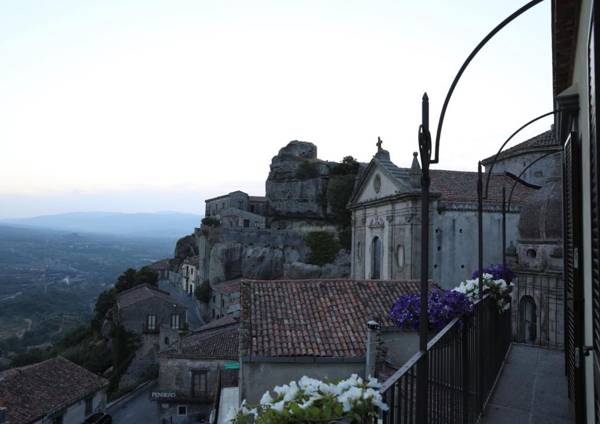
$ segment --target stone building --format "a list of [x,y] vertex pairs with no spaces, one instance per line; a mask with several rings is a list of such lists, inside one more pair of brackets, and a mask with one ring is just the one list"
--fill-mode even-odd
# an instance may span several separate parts
[[[523,142],[505,150],[499,155],[497,163],[493,167],[492,173],[497,174],[503,174],[507,172],[513,175],[517,176],[521,175],[521,178],[528,183],[540,186],[544,185],[548,177],[551,177],[557,160],[560,160],[560,156],[552,155],[552,153],[560,153],[562,149],[560,145],[556,142],[554,135],[554,128],[551,129]],[[495,157],[495,155],[482,160],[482,163],[488,172]]]
[[88,417],[95,413],[104,412],[106,406],[108,382],[109,381],[60,356],[32,365],[10,369],[0,373],[0,410],[4,409],[6,424],[40,424],[47,423],[80,424]]
[[187,325],[187,311],[186,307],[178,303],[168,293],[148,284],[142,284],[118,294],[113,317],[116,323],[121,325],[127,330],[139,334],[146,335],[159,334],[161,327],[170,328],[176,330],[183,330]]
[[225,195],[223,195],[205,200],[205,216],[210,217],[214,217],[220,215],[224,210],[232,208],[258,215],[266,215],[267,208],[266,203],[266,198],[261,196],[250,196],[246,193],[238,190]]
[[211,295],[209,303],[209,314],[212,319],[216,319],[224,317],[228,315],[235,316],[239,316],[240,304],[240,279],[233,280],[211,285]]
[[198,270],[199,260],[200,260],[198,254],[184,259],[180,269],[181,279],[181,289],[190,296],[194,294],[194,289],[201,284],[200,278]]
[[[379,369],[388,361],[398,368],[418,350],[416,333],[400,331],[395,327],[389,315],[390,308],[401,295],[419,293],[419,282],[413,281],[300,280],[275,280],[271,281],[243,281],[241,288],[240,351],[240,397],[247,400],[250,404],[257,403],[264,392],[276,386],[307,376],[324,380],[339,380],[356,373],[364,378],[366,374],[377,375],[375,368]],[[382,339],[384,345],[368,347],[368,321],[372,321],[395,335],[408,333],[409,338],[397,343],[393,337]],[[376,362],[380,366],[372,367]]]
[[239,363],[239,337],[238,324],[234,322],[220,327],[213,326],[201,328],[198,332],[183,338],[179,344],[159,355],[159,370],[158,387],[151,395],[153,400],[157,401],[157,406],[160,410],[162,420],[174,424],[186,422],[192,417],[198,421],[208,419],[223,387],[237,387]]
[[[352,277],[356,279],[414,279],[420,276],[420,236],[421,232],[420,167],[415,152],[411,167],[401,169],[391,161],[389,152],[379,146],[378,151],[360,177],[349,205],[352,212]],[[477,267],[477,172],[437,170],[431,169],[430,260],[430,278],[444,288],[452,288],[470,276]],[[484,264],[502,263],[502,216],[501,211],[502,187],[511,187],[515,181],[513,177],[505,175],[492,175],[488,195],[484,203],[483,225],[486,236],[484,254]],[[536,190],[521,181],[517,181],[511,211],[507,213],[507,243],[516,242],[519,211],[522,203]]]
[[546,182],[541,189],[532,195],[522,208],[519,223],[519,236],[516,246],[511,246],[507,256],[508,264],[515,272],[515,289],[513,295],[513,331],[517,341],[552,347],[564,347],[564,284],[563,271],[564,267],[562,225],[562,186],[560,174],[560,154],[557,154],[554,165],[546,170]]

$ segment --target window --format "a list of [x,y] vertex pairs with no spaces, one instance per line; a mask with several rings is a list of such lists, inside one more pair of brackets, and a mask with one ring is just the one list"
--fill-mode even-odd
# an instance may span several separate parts
[[150,330],[155,330],[156,328],[156,315],[148,315],[147,318],[147,329]]
[[191,397],[200,397],[206,395],[207,391],[208,391],[207,386],[207,370],[193,370],[192,373],[192,378]]
[[89,397],[85,399],[85,414],[86,416],[90,415],[93,411],[93,397]]
[[164,343],[167,347],[169,344],[169,337],[165,337],[164,339]]
[[398,245],[397,247],[396,256],[397,265],[399,269],[402,269],[404,266],[405,259],[404,254],[404,248],[402,245]]
[[250,220],[248,219],[244,219],[243,222],[243,226],[244,228],[248,228],[250,225]]
[[180,327],[180,315],[178,314],[172,314],[171,317],[171,328],[174,329],[179,329]]
[[382,253],[381,241],[379,237],[374,237],[372,241],[371,254],[371,279],[376,280],[381,278],[381,266],[382,258],[381,251]]
[[52,424],[63,424],[63,415],[61,414],[62,415],[58,415],[52,418]]
[[187,406],[183,405],[179,405],[177,410],[177,414],[180,416],[186,416],[187,414]]

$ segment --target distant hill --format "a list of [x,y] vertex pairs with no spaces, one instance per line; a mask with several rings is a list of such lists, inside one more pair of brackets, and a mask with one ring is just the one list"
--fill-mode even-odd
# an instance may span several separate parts
[[194,228],[200,225],[201,216],[192,214],[173,212],[145,213],[82,212],[77,212],[17,219],[0,220],[0,224],[13,225],[28,227],[79,232],[139,237],[165,238],[176,239],[193,232]]

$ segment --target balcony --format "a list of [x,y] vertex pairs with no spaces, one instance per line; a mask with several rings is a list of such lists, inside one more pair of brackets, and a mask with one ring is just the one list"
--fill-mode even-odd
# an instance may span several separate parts
[[[492,297],[486,297],[475,304],[473,316],[452,321],[428,343],[427,353],[418,352],[401,368],[385,382],[381,390],[390,409],[382,417],[384,423],[459,423],[464,424],[477,423],[492,424],[505,423],[570,422],[563,351],[513,343],[513,337],[510,310],[500,313]],[[426,417],[418,417],[418,403],[424,401],[418,393],[417,386],[419,377],[418,370],[424,360],[428,365]]]

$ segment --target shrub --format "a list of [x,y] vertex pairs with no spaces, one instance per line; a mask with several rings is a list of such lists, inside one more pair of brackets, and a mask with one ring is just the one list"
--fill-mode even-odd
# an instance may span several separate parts
[[[513,271],[501,264],[496,265],[492,265],[489,267],[483,269],[483,274],[490,274],[494,280],[498,280],[503,279],[506,283],[510,284],[514,278],[514,274]],[[475,279],[479,278],[479,271],[477,270],[472,273],[472,278]]]
[[355,179],[355,175],[350,174],[348,175],[342,175],[331,178],[327,187],[327,201],[333,214],[335,222],[338,226],[345,227],[350,226],[351,220],[351,212],[347,207],[349,201],[354,189]]
[[194,294],[197,300],[204,303],[208,303],[210,298],[210,287],[209,283],[206,279],[202,284],[198,285],[195,289]]
[[203,224],[202,225],[210,227],[216,227],[220,226],[220,222],[217,218],[213,217],[204,217],[201,222]]
[[357,175],[359,168],[359,163],[351,156],[347,156],[343,158],[341,163],[335,165],[332,169],[330,174],[333,176],[340,175],[350,175],[348,174]]
[[300,180],[305,180],[319,177],[320,173],[319,168],[316,163],[309,160],[303,160],[299,165],[295,173],[296,178]]
[[333,233],[323,231],[317,231],[306,234],[305,241],[310,250],[310,254],[308,258],[308,263],[321,266],[334,261],[340,246]]

